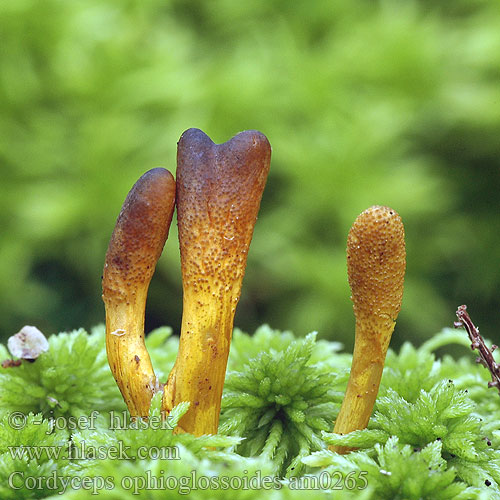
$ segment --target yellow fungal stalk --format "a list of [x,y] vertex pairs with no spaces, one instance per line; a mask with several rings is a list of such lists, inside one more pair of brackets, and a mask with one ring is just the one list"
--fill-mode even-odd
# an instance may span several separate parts
[[271,147],[265,136],[258,131],[244,131],[225,143],[217,145],[200,129],[188,129],[178,142],[177,171],[177,212],[183,285],[183,312],[179,353],[165,388],[163,408],[167,412],[182,401],[190,401],[190,409],[180,421],[177,432],[185,431],[197,435],[217,433],[222,393],[232,332],[235,309],[239,300],[248,252],[270,164]]
[[[378,391],[386,354],[397,317],[401,307],[406,260],[404,233],[404,229],[400,216],[391,208],[380,206],[372,206],[359,215],[350,229],[347,246],[347,258],[348,278],[351,290],[356,321],[355,344],[350,376],[345,396],[334,429],[335,433],[344,434],[366,427],[370,418]],[[333,446],[330,448],[339,453],[348,453],[351,448]]]
[[175,202],[175,182],[170,172],[162,168],[156,168],[145,173],[136,183],[127,196],[120,213],[113,232],[106,255],[102,282],[106,316],[106,345],[109,365],[132,416],[147,416],[151,399],[158,386],[149,355],[144,344],[144,316],[148,287],[168,234]]

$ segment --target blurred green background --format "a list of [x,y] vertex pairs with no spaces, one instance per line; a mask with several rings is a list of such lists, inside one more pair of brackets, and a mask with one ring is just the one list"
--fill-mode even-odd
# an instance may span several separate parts
[[[373,204],[388,204],[399,212],[406,226],[408,262],[404,301],[392,345],[408,339],[418,343],[453,321],[456,307],[464,302],[485,336],[496,338],[500,318],[500,2],[475,0],[365,1],[260,0],[243,2],[231,0],[3,0],[0,5],[0,336],[5,338],[30,323],[49,333],[102,323],[105,314],[100,295],[100,277],[107,244],[122,203],[130,187],[144,171],[160,165],[175,171],[176,142],[186,128],[199,127],[220,143],[244,129],[258,129],[267,135],[273,147],[271,171],[254,236],[235,324],[250,332],[261,323],[302,334],[318,329],[321,338],[339,339],[351,347],[354,322],[346,277],[345,242],[350,225],[361,211]],[[167,323],[179,331],[182,302],[177,236],[175,222],[149,291],[146,329]]]

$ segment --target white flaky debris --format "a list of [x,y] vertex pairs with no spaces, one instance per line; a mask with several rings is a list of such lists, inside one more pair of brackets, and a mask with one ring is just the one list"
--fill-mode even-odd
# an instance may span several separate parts
[[49,343],[43,333],[36,327],[26,325],[19,332],[9,338],[7,345],[12,356],[24,359],[29,359],[33,360],[38,358],[42,353],[48,351],[49,347]]
[[111,332],[111,335],[118,336],[120,337],[126,334],[126,331],[123,329],[118,329]]

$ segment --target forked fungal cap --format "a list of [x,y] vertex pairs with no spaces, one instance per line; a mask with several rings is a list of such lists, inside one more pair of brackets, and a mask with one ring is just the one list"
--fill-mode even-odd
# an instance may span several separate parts
[[179,350],[176,362],[165,386],[163,409],[168,412],[181,401],[190,401],[191,407],[179,423],[178,430],[199,435],[217,433],[223,387],[236,307],[239,300],[248,252],[270,164],[271,148],[267,138],[260,132],[253,130],[241,132],[225,143],[216,144],[201,130],[192,128],[185,131],[178,142],[177,165],[177,211],[183,287],[183,314]]
[[196,289],[206,289],[206,279],[229,285],[236,279],[241,278],[244,270],[247,254],[269,169],[271,148],[266,136],[255,130],[241,132],[225,143],[216,144],[201,130],[192,128],[185,131],[178,142],[177,197],[179,235],[184,286],[192,286]]

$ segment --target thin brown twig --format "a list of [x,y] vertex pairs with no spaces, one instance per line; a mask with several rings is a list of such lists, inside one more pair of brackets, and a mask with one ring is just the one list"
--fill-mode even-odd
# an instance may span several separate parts
[[478,329],[473,323],[470,317],[466,311],[466,305],[462,305],[457,308],[456,314],[458,321],[454,323],[455,328],[464,327],[471,341],[471,346],[472,350],[478,349],[479,356],[475,361],[484,365],[490,372],[492,377],[492,381],[488,382],[488,387],[496,387],[500,393],[500,364],[496,363],[492,353],[498,346],[493,344],[490,350],[486,345]]

